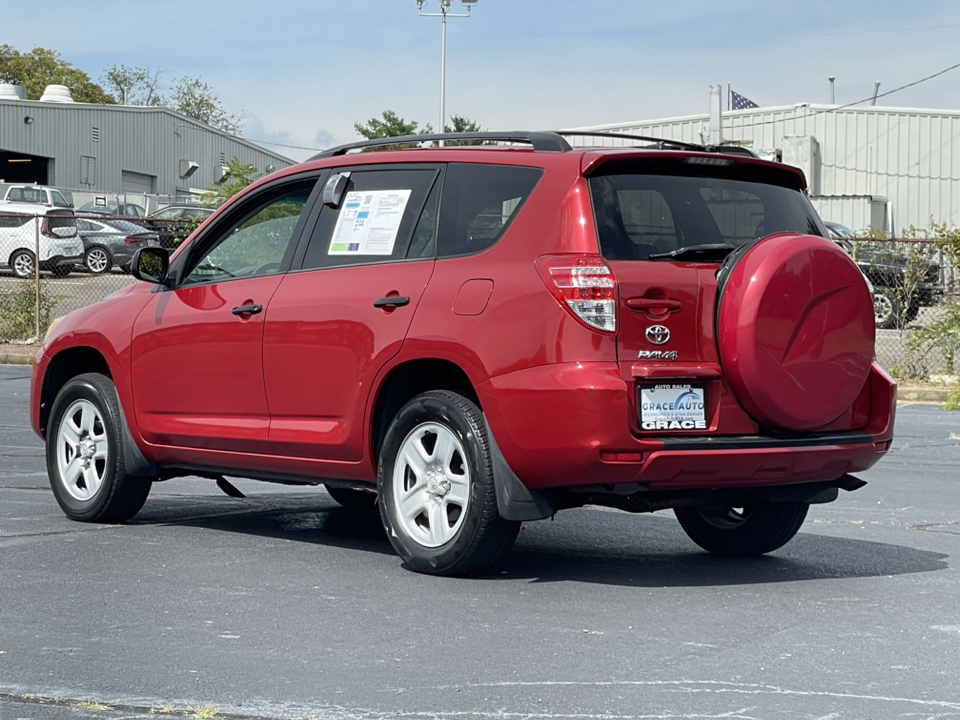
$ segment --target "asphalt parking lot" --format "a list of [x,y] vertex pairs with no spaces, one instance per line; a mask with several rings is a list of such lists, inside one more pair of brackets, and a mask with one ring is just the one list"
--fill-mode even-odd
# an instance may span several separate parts
[[830,505],[814,507],[797,538],[777,553],[758,559],[723,559],[703,553],[687,539],[669,512],[642,517],[592,508],[562,512],[554,520],[526,524],[502,572],[471,579],[444,579],[410,574],[393,554],[377,517],[340,508],[321,490],[236,481],[248,498],[228,498],[210,480],[182,479],[158,485],[140,515],[124,526],[82,525],[64,519],[47,486],[41,444],[27,424],[28,367],[0,368],[0,718],[37,720],[193,717],[252,719],[522,718],[551,719],[704,718],[808,719],[960,717],[960,415],[927,404],[900,405],[894,449],[864,477],[870,484]]

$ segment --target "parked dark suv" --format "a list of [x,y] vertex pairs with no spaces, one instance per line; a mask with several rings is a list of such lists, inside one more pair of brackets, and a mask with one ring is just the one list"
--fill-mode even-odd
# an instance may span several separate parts
[[[467,574],[488,568],[510,548],[522,521],[549,518],[559,510],[593,504],[639,513],[672,508],[689,537],[715,554],[753,555],[774,551],[796,535],[811,503],[824,503],[865,484],[850,474],[870,467],[890,448],[896,385],[873,361],[875,327],[869,289],[854,261],[831,241],[804,193],[804,176],[795,168],[713,148],[633,137],[631,147],[574,148],[558,133],[467,133],[377,140],[340,147],[260,180],[215,212],[171,257],[161,247],[138,250],[131,272],[142,281],[57,321],[35,359],[31,403],[32,426],[46,441],[48,471],[55,496],[69,518],[118,523],[138,513],[154,482],[185,475],[207,477],[234,493],[226,476],[325,486],[340,504],[372,508],[376,502],[390,541],[409,568],[430,574]],[[362,152],[392,143],[422,143],[442,139],[485,144]]]
[[828,221],[824,223],[832,238],[854,257],[858,265],[874,287],[874,306],[876,326],[882,329],[899,328],[914,320],[922,307],[938,306],[942,301],[944,288],[940,281],[940,264],[920,254],[910,255],[897,249],[895,244],[881,240],[869,240],[858,238],[854,232],[842,224]]

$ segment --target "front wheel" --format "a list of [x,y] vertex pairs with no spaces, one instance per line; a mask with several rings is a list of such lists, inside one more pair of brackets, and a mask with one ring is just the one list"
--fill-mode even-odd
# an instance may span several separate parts
[[107,377],[93,372],[74,377],[63,386],[53,403],[46,435],[46,460],[49,480],[57,501],[66,515],[72,519],[85,522],[118,523],[133,517],[142,507],[151,489],[151,481],[146,478],[132,477],[126,474],[122,436],[122,416],[114,383]]
[[14,252],[10,257],[9,264],[15,276],[22,279],[32,277],[35,271],[35,259],[33,253],[27,250],[19,249]]
[[402,408],[388,429],[380,455],[378,471],[378,499],[382,521],[389,539],[395,550],[413,571],[444,576],[465,575],[491,568],[510,549],[519,531],[520,523],[505,520],[499,516],[488,437],[484,417],[475,404],[465,397],[449,391],[431,391],[415,397]]
[[898,291],[894,288],[875,288],[873,299],[876,328],[881,329],[894,329],[902,327],[904,322],[901,316],[902,306]]
[[754,556],[771,552],[781,547],[795,536],[805,519],[810,504],[802,502],[769,502],[755,497],[736,504],[687,507],[676,508],[674,512],[684,531],[700,547],[712,553],[721,555]]

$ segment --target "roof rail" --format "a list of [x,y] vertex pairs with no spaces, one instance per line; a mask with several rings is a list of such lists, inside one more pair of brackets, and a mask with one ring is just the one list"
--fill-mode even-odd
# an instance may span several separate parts
[[360,150],[372,147],[401,144],[416,144],[427,142],[476,140],[483,141],[521,142],[530,144],[535,151],[554,152],[566,152],[573,149],[559,133],[549,132],[461,132],[455,133],[411,135],[405,136],[380,138],[347,144],[328,149],[310,158],[312,160],[343,155],[353,150]]
[[593,137],[602,138],[600,137],[634,140],[657,143],[662,147],[669,146],[700,151],[714,149],[703,145],[656,137],[649,136],[591,131],[562,130],[555,133],[563,137],[574,136]]

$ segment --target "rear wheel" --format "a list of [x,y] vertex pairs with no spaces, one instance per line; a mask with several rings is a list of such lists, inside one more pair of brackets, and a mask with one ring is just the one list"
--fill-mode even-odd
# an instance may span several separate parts
[[802,502],[769,502],[755,497],[737,504],[702,506],[676,508],[674,512],[684,531],[700,547],[712,553],[721,555],[754,556],[771,552],[781,547],[794,537],[804,522],[810,504]]
[[112,268],[112,258],[109,252],[104,247],[98,246],[92,246],[85,251],[84,258],[84,264],[86,268],[90,273],[99,274],[107,272]]
[[362,510],[374,510],[377,506],[377,497],[376,493],[362,490],[325,485],[325,488],[328,493],[337,503],[346,508]]
[[14,275],[19,278],[27,278],[32,276],[35,271],[35,261],[33,253],[27,250],[21,249],[16,251],[9,257],[9,264]]
[[142,507],[151,489],[151,479],[128,476],[125,470],[121,411],[113,382],[102,374],[86,373],[69,380],[59,392],[53,404],[46,433],[46,460],[49,479],[56,499],[67,516],[77,521],[108,523],[122,522],[134,516]]
[[521,523],[503,520],[499,515],[485,418],[475,404],[463,396],[447,391],[431,391],[415,397],[402,408],[388,429],[380,455],[378,478],[379,504],[382,519],[390,542],[409,568],[419,572],[440,575],[466,575],[488,569],[512,547]]

